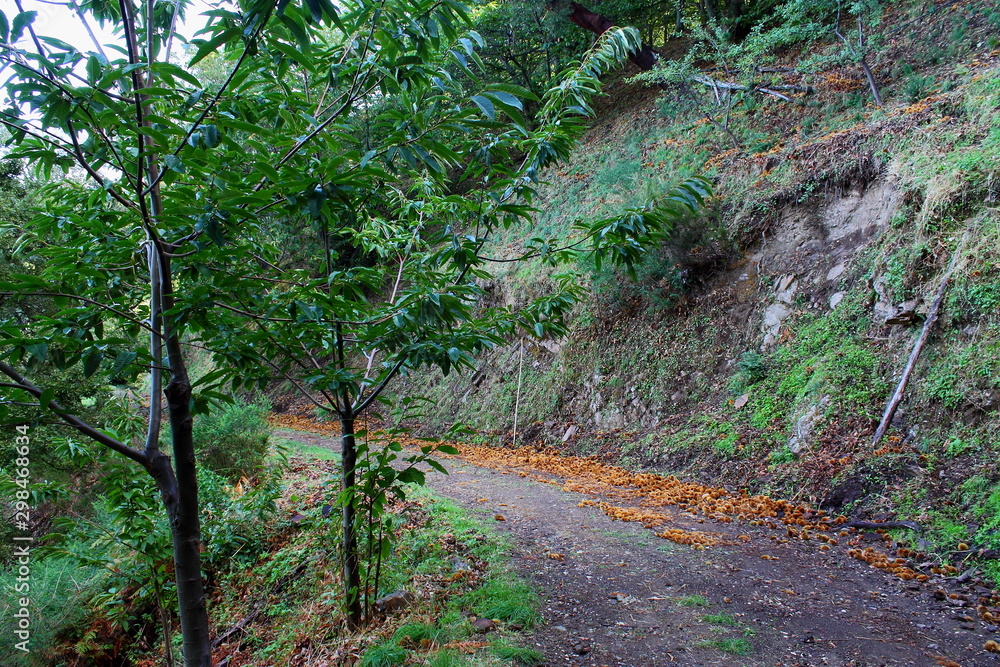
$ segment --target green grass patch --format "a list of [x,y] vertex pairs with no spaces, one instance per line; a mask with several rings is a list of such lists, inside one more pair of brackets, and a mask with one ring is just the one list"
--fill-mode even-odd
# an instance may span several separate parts
[[394,643],[381,643],[369,647],[363,654],[360,664],[361,667],[394,667],[398,665],[402,665],[407,659],[407,650]]
[[737,621],[732,614],[721,613],[719,614],[712,614],[703,616],[701,620],[706,623],[731,627],[737,626]]
[[300,455],[309,458],[326,461],[340,461],[340,454],[334,450],[329,448],[316,445],[309,445],[293,439],[288,438],[284,438],[279,441],[292,453]]
[[503,639],[499,639],[491,642],[490,649],[491,653],[502,660],[508,660],[521,667],[532,667],[540,664],[544,661],[544,657],[541,653],[534,649],[513,644]]
[[481,587],[464,595],[460,603],[478,616],[504,622],[523,629],[531,628],[541,620],[537,610],[538,604],[538,597],[523,580],[511,577],[508,572],[488,578]]
[[710,606],[710,602],[703,596],[699,595],[690,595],[678,598],[677,599],[677,604],[684,607],[703,607]]
[[715,649],[728,654],[742,656],[746,656],[753,653],[753,645],[745,638],[737,637],[739,638],[715,638],[698,642],[697,646],[700,648],[706,648]]

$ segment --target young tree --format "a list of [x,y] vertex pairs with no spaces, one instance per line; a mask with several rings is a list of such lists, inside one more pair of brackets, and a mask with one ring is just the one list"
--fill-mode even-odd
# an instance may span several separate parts
[[[201,576],[198,496],[192,422],[223,387],[287,377],[342,421],[344,560],[349,619],[359,622],[355,421],[402,369],[428,363],[449,370],[521,323],[540,333],[559,324],[573,286],[519,314],[476,311],[483,248],[493,231],[527,216],[531,184],[545,165],[569,155],[603,71],[639,45],[634,30],[608,30],[593,51],[545,98],[539,127],[530,131],[521,117],[523,89],[478,83],[473,73],[479,36],[466,32],[469,16],[455,0],[391,0],[339,3],[250,2],[237,9],[213,9],[203,39],[190,41],[188,68],[175,64],[179,3],[88,2],[79,19],[115,26],[119,42],[86,49],[34,32],[32,11],[0,18],[1,59],[12,72],[0,121],[13,134],[14,154],[43,170],[68,169],[70,175],[46,189],[46,211],[26,233],[46,263],[39,276],[16,276],[0,288],[6,295],[49,295],[58,308],[24,326],[10,319],[0,325],[0,369],[5,393],[36,402],[80,432],[144,467],[158,487],[171,527],[185,665],[211,665],[210,628]],[[145,441],[128,443],[63,408],[30,375],[44,364],[125,379],[149,376],[150,400]],[[613,261],[630,262],[685,207],[697,206],[706,188],[692,181],[664,201],[591,226],[584,236]],[[303,218],[312,225],[322,248],[320,264],[287,265],[274,238],[278,219]],[[206,85],[190,67],[217,49],[228,53],[229,72],[221,84]],[[214,352],[218,369],[195,382],[187,374],[186,345],[204,345]],[[560,259],[566,252],[538,240],[533,250]],[[169,421],[169,451],[160,447],[162,413]],[[452,189],[458,184],[476,183],[463,197]]]

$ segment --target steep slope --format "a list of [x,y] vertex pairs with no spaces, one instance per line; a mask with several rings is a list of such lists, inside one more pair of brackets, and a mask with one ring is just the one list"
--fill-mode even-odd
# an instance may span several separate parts
[[[482,438],[510,444],[517,414],[517,444],[550,445],[704,480],[807,500],[858,518],[915,519],[924,530],[904,536],[952,563],[974,566],[1000,581],[1000,445],[993,436],[1000,424],[1000,215],[997,210],[1000,139],[1000,61],[986,4],[962,3],[888,44],[876,69],[887,101],[883,108],[871,107],[861,71],[849,65],[810,75],[781,73],[787,84],[815,89],[788,102],[748,92],[736,98],[727,119],[740,147],[682,95],[649,90],[621,81],[614,84],[585,145],[570,166],[552,175],[533,231],[498,241],[499,251],[516,252],[525,237],[559,235],[575,218],[595,216],[654,195],[685,175],[702,170],[716,179],[719,199],[705,217],[689,221],[640,270],[637,284],[611,271],[591,271],[592,299],[577,314],[571,334],[562,340],[520,339],[484,360],[475,374],[461,378],[413,377],[409,391],[433,396],[432,423],[461,420],[482,431]],[[874,446],[872,434],[958,244],[966,236],[936,324],[887,438]],[[497,303],[515,303],[544,291],[552,276],[540,265],[520,266],[489,287]]]

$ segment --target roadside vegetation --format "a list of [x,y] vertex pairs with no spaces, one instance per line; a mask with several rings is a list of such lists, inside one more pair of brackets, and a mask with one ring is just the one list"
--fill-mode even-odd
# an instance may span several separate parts
[[[1000,65],[996,10],[986,2],[943,8],[899,1],[865,8],[866,62],[874,72],[882,104],[876,105],[857,54],[847,51],[818,4],[805,33],[779,22],[744,41],[728,41],[696,29],[665,41],[663,68],[636,76],[627,73],[609,87],[581,153],[554,173],[538,201],[537,234],[554,235],[578,218],[628,204],[698,169],[715,177],[717,198],[709,211],[676,224],[675,232],[638,266],[634,282],[623,272],[580,263],[593,294],[576,312],[569,335],[539,342],[524,337],[487,357],[472,375],[442,383],[433,375],[412,386],[435,397],[439,422],[463,421],[479,429],[478,441],[509,444],[517,405],[518,444],[540,444],[766,493],[802,498],[857,518],[914,519],[924,530],[901,538],[935,545],[940,558],[998,579],[997,443],[999,375],[997,153]],[[971,235],[946,291],[941,313],[887,438],[874,445],[870,440],[946,267],[966,229]],[[854,236],[828,245],[838,258],[788,242],[798,224],[827,225],[837,217],[868,220]],[[493,288],[495,300],[515,304],[544,288],[544,265],[510,270]],[[778,303],[786,312],[773,340],[766,340],[765,310]],[[888,325],[886,308],[908,307],[917,304],[911,321]],[[708,79],[744,86],[727,90],[703,84]]]

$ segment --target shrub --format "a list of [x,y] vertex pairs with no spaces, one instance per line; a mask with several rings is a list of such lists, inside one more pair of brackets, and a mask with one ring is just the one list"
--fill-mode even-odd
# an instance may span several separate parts
[[199,462],[209,470],[236,482],[242,477],[254,478],[263,470],[269,442],[269,427],[266,419],[270,407],[263,401],[248,402],[238,399],[232,403],[214,408],[209,414],[195,418],[194,435]]
[[238,483],[235,488],[228,486],[226,478],[209,470],[200,469],[197,475],[202,506],[202,535],[205,546],[204,561],[209,572],[230,571],[237,567],[250,565],[264,550],[271,522],[276,511],[276,501],[281,492],[280,472],[267,475],[255,485],[245,489]]

